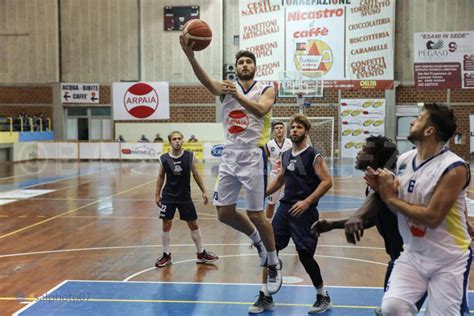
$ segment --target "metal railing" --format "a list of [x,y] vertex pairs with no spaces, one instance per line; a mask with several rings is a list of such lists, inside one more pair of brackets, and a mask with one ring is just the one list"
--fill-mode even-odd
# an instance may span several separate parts
[[51,118],[37,119],[36,122],[31,117],[26,120],[23,118],[4,117],[0,119],[0,132],[11,132],[9,133],[18,132],[26,132],[24,131],[33,132],[37,131],[41,132],[50,131],[52,130],[52,122]]

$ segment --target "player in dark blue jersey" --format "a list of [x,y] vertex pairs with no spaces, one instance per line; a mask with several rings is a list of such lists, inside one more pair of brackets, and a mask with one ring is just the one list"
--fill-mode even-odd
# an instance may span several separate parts
[[[307,135],[311,125],[308,119],[302,114],[295,114],[288,123],[293,148],[282,153],[282,167],[279,173],[267,190],[267,195],[271,195],[285,184],[284,195],[273,219],[272,224],[275,236],[276,249],[280,251],[287,247],[290,237],[295,244],[299,259],[310,277],[317,291],[316,301],[308,313],[321,313],[331,308],[331,301],[328,294],[324,288],[320,268],[314,258],[317,242],[311,232],[311,225],[320,218],[317,208],[319,199],[332,187],[332,180],[325,160],[317,150],[307,144]],[[259,313],[270,309],[274,306],[273,299],[265,285],[265,269],[262,285],[258,300],[249,309],[249,313]]]
[[162,231],[163,255],[157,259],[155,266],[161,268],[172,264],[170,248],[170,232],[175,212],[177,208],[180,215],[180,219],[186,221],[188,226],[191,231],[191,236],[197,248],[197,263],[210,263],[219,259],[216,255],[203,249],[200,231],[197,222],[197,213],[191,198],[190,178],[192,173],[195,180],[202,192],[202,196],[204,204],[208,204],[208,198],[205,186],[196,166],[193,153],[182,149],[183,139],[182,133],[174,130],[168,137],[171,147],[171,152],[162,155],[160,158],[161,165],[157,181],[156,190],[156,203],[160,210],[160,218],[163,220]]
[[[390,256],[384,282],[384,291],[387,287],[387,284],[396,259],[398,258],[403,250],[403,241],[398,229],[397,217],[385,204],[381,199],[378,194],[366,187],[366,198],[363,204],[352,216],[347,219],[335,220],[320,220],[313,224],[312,231],[316,236],[334,229],[345,229],[346,238],[349,243],[355,244],[359,241],[363,234],[363,230],[371,227],[376,226],[379,233],[384,239],[386,253]],[[398,151],[395,144],[389,139],[383,136],[369,136],[364,145],[356,157],[355,169],[364,171],[369,167],[375,170],[386,168],[393,170],[395,168]],[[423,303],[425,298],[422,298],[417,304],[419,310]]]

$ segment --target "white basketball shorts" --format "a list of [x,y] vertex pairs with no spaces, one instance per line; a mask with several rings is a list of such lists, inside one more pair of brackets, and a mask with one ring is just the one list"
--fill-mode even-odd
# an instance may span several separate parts
[[219,166],[219,173],[214,193],[213,204],[217,206],[224,206],[238,203],[237,202],[242,185],[245,190],[245,209],[249,211],[263,211],[264,207],[265,191],[265,179],[266,175],[265,168],[265,159],[263,149],[256,147],[249,148],[225,148],[222,153],[221,162]]
[[425,315],[463,315],[461,311],[466,312],[462,309],[467,309],[467,295],[468,279],[471,260],[471,253],[470,249],[462,257],[451,260],[447,257],[447,262],[442,264],[434,262],[427,257],[408,251],[404,251],[396,261],[388,283],[388,288],[384,295],[383,299],[390,298],[396,298],[404,301],[408,303],[412,312],[416,311],[415,303],[428,291],[427,307]]

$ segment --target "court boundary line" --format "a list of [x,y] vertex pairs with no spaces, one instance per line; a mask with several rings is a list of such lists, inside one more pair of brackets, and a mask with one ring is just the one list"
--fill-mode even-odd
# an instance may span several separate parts
[[[36,298],[25,306],[11,315],[16,316],[30,308],[35,304],[42,301],[40,298],[45,296],[55,291],[68,282],[73,283],[125,283],[160,284],[200,285],[242,286],[259,286],[262,284],[244,283],[226,283],[204,282],[190,282],[144,281],[132,281],[128,282],[120,281],[96,280],[65,280],[38,298]],[[102,299],[88,298],[86,302],[110,302],[133,303],[170,303],[193,304],[212,304],[235,305],[248,305],[254,303],[252,302],[213,301],[181,300],[151,300],[129,299]],[[370,306],[366,305],[362,306],[352,305],[333,305],[333,308],[342,309],[369,309],[373,310],[379,306]],[[368,289],[383,290],[383,287],[370,287],[348,286],[332,286],[328,285],[324,287],[331,288],[356,289]],[[276,303],[275,306],[292,307],[306,307],[311,306],[311,304],[283,303]],[[314,287],[311,285],[305,285],[285,284],[284,287]],[[0,300],[13,300],[16,298],[6,297],[0,297]],[[474,291],[468,291],[468,293],[473,293]]]
[[[123,249],[146,248],[160,248],[164,246],[160,244],[155,244],[153,245],[140,245],[118,246],[99,247],[79,248],[64,249],[54,250],[50,250],[30,252],[7,254],[0,255],[0,259],[4,258],[8,258],[22,256],[41,255],[54,254],[58,254],[72,252],[92,251],[113,250]],[[329,248],[347,248],[357,250],[357,249],[378,250],[385,250],[385,247],[379,247],[343,245],[318,244],[318,247]],[[241,246],[248,247],[250,243],[237,243],[215,244],[205,243],[204,246],[223,246],[221,247],[230,246]],[[195,247],[195,244],[171,244],[171,247]],[[289,245],[294,246],[294,243],[290,242]]]
[[[24,311],[32,306],[38,302],[40,300],[36,300],[34,301],[29,303],[25,306],[23,307],[19,310],[12,314],[12,316],[16,316],[20,313]],[[42,295],[39,297],[42,297],[58,289],[62,286],[68,282],[68,280],[64,280],[54,287],[46,292]],[[16,299],[19,301],[21,300]]]
[[[380,265],[385,266],[389,266],[385,263],[382,263],[374,261],[367,260],[349,257],[332,256],[322,255],[315,255],[315,257],[334,259],[353,261],[366,263]],[[153,270],[158,269],[154,265],[153,267],[144,269],[133,274],[124,279],[125,282],[137,276]],[[258,256],[258,254],[252,254],[242,254],[222,255],[218,258],[226,258],[246,256]],[[173,262],[173,265],[178,264],[191,262],[196,261],[196,257],[191,259],[189,259]],[[299,254],[286,254],[280,253],[279,256],[296,256]]]

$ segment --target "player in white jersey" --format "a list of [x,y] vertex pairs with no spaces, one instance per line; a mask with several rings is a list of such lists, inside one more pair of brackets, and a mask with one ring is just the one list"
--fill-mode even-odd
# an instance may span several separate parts
[[[286,131],[285,126],[283,122],[275,122],[273,125],[273,131],[275,138],[269,141],[265,146],[265,151],[267,156],[270,163],[270,178],[268,183],[272,183],[273,181],[278,175],[281,169],[281,156],[283,152],[292,148],[292,143],[290,139],[285,137],[286,135]],[[274,213],[275,205],[279,199],[282,187],[274,193],[268,197],[268,202],[266,210],[266,216],[268,219],[272,219]]]
[[450,151],[445,145],[454,134],[456,127],[456,121],[452,109],[444,105],[426,104],[421,114],[411,122],[409,140],[416,145],[416,149],[401,155],[397,163],[396,178],[387,170],[370,170],[366,177],[370,186],[378,189],[382,199],[392,210],[397,211],[398,224],[404,243],[404,251],[396,261],[382,303],[382,315],[412,315],[416,313],[415,303],[427,290],[428,294],[428,305],[425,315],[463,315],[470,312],[467,303],[467,286],[471,259],[470,238],[466,223],[465,200],[467,187],[470,181],[469,167],[465,161]]
[[[218,217],[220,221],[249,236],[258,251],[260,259],[260,266],[268,266],[268,288],[270,293],[276,293],[280,288],[282,283],[281,270],[282,264],[277,255],[272,225],[265,219],[264,208],[266,169],[266,160],[263,148],[269,138],[271,108],[275,101],[276,94],[273,86],[268,86],[254,80],[256,69],[256,59],[254,54],[248,51],[239,51],[236,56],[236,73],[239,80],[235,83],[227,80],[221,81],[210,78],[194,56],[194,52],[181,35],[180,44],[198,79],[214,96],[220,96],[222,101],[222,119],[224,130],[225,140],[214,197],[214,204],[217,208]],[[236,204],[238,200],[240,190],[243,185],[245,192],[247,216],[236,211]]]

